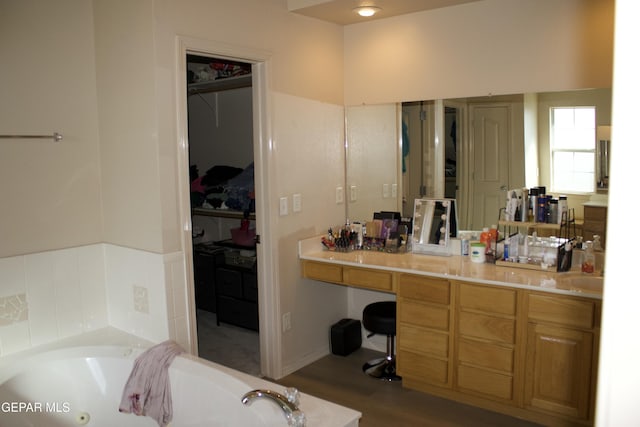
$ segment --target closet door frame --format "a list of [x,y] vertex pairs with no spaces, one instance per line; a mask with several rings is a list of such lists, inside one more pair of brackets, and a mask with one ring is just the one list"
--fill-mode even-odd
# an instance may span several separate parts
[[270,204],[272,191],[270,183],[276,182],[271,167],[271,117],[268,85],[270,69],[269,63],[271,52],[246,48],[202,39],[180,36],[176,37],[176,77],[178,173],[179,177],[180,219],[183,226],[183,236],[182,240],[185,263],[185,280],[188,314],[188,326],[190,341],[190,353],[197,354],[197,338],[195,294],[193,276],[192,230],[190,201],[188,127],[188,121],[186,79],[186,54],[193,54],[233,60],[252,64],[253,144],[255,173],[254,177],[256,198],[256,230],[261,239],[257,245],[258,269],[258,282],[261,370],[262,375],[272,378],[278,378],[282,376],[281,332],[279,326],[280,313],[278,300],[279,290],[277,271],[273,266],[278,265],[278,252],[272,230],[277,229]]

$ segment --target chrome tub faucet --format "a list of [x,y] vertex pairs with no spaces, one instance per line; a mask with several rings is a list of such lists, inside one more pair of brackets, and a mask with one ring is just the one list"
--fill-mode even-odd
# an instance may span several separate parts
[[299,410],[298,405],[299,393],[297,389],[293,388],[287,388],[284,395],[274,391],[265,389],[258,389],[245,393],[242,398],[242,403],[249,406],[255,399],[266,399],[275,402],[283,411],[289,426],[296,427],[305,427],[306,423],[306,419],[303,413]]

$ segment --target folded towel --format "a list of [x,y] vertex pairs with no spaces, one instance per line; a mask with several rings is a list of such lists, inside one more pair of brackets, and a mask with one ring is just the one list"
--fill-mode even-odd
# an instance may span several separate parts
[[174,341],[168,340],[150,348],[136,358],[134,365],[123,391],[121,402],[119,408],[119,412],[130,413],[137,415],[148,416],[156,420],[161,427],[166,427],[172,419],[173,413],[168,369],[174,358],[185,351]]

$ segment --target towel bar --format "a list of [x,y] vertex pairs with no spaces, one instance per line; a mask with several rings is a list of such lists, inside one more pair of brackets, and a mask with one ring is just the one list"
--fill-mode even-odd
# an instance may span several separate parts
[[55,131],[52,135],[0,135],[0,139],[53,139],[53,141],[58,142],[62,140],[63,138],[61,134]]

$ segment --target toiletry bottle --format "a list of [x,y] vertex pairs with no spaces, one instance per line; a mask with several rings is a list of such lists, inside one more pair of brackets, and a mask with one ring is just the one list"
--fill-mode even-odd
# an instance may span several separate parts
[[529,194],[528,218],[528,222],[537,222],[538,194],[538,188],[531,188]]
[[548,204],[548,199],[546,195],[543,194],[538,196],[537,214],[537,221],[535,222],[545,223],[547,222]]
[[480,235],[480,242],[484,244],[485,246],[485,253],[489,252],[490,246],[490,236],[489,229],[488,227],[484,227]]
[[520,200],[521,222],[525,222],[529,221],[528,212],[529,212],[528,208],[529,204],[528,195],[528,189],[523,187],[522,192],[522,197]]
[[587,241],[582,263],[581,270],[584,273],[595,273],[595,255],[593,249],[593,241]]
[[522,243],[523,236],[520,232],[514,236],[511,237],[510,240],[509,257],[510,255],[511,260],[517,262],[518,258],[520,254],[520,247]]
[[469,256],[470,244],[469,235],[466,233],[462,233],[461,236],[461,255],[465,256]]
[[593,238],[593,248],[594,252],[598,252],[603,250],[602,246],[601,245],[601,240],[600,235],[594,235]]
[[498,237],[499,233],[498,232],[497,225],[493,224],[489,230],[489,236],[487,253],[486,254],[487,262],[491,263],[495,263],[497,255],[497,245]]
[[558,206],[558,224],[562,224],[564,220],[564,222],[568,221],[568,203],[567,196],[563,195],[559,195]]
[[489,231],[492,243],[496,243],[498,241],[498,237],[499,233],[498,230],[497,225],[493,224],[490,228]]
[[548,210],[548,223],[556,224],[558,223],[559,203],[558,199],[554,199],[552,197],[549,201]]
[[507,235],[504,240],[504,244],[503,257],[504,261],[508,261],[510,256],[509,252],[510,244],[510,239]]

